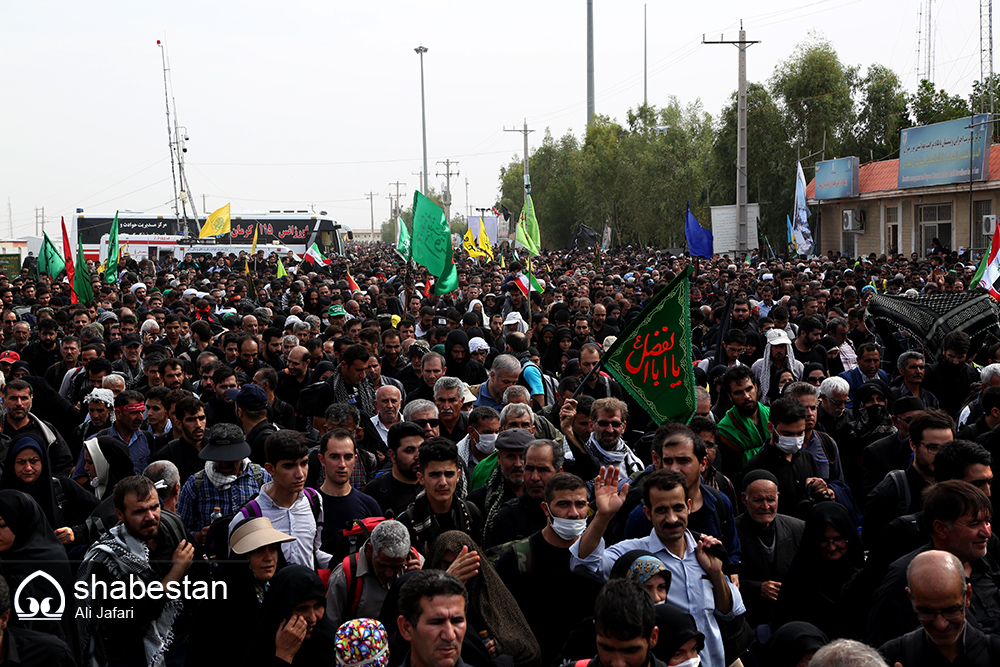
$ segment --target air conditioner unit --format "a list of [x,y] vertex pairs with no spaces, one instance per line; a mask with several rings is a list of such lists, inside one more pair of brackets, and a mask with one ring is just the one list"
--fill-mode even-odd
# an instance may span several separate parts
[[989,237],[992,237],[996,228],[996,215],[984,215],[982,218],[982,235]]
[[844,210],[842,213],[843,231],[848,232],[864,232],[864,212],[860,210]]

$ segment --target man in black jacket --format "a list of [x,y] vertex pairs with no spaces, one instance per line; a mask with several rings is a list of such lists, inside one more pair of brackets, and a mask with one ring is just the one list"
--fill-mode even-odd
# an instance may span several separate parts
[[890,471],[906,469],[913,455],[910,445],[910,424],[913,419],[924,412],[924,405],[918,397],[907,396],[894,400],[891,409],[892,422],[897,432],[872,443],[863,449],[863,461],[861,483],[865,499]]
[[869,495],[865,506],[862,527],[862,538],[870,541],[895,518],[921,510],[923,490],[933,482],[934,458],[944,444],[954,439],[954,423],[948,415],[939,410],[929,410],[914,418],[910,425],[910,443],[913,459],[904,471],[892,471],[881,481]]
[[782,581],[800,545],[806,524],[800,519],[778,513],[778,482],[776,476],[765,470],[755,470],[744,475],[742,499],[747,510],[734,519],[742,551],[742,566],[740,582],[747,608],[748,621],[752,627],[771,622]]
[[944,664],[959,664],[977,667],[988,667],[1000,663],[1000,637],[985,634],[967,622],[966,613],[972,601],[972,585],[966,582],[964,566],[954,554],[944,551],[930,550],[917,555],[912,561],[907,571],[907,593],[922,627],[887,643],[879,649],[889,664],[903,664],[907,667],[920,667]]

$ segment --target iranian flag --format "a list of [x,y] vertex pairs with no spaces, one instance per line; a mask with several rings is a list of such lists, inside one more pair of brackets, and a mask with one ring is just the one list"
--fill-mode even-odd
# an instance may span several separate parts
[[970,289],[976,286],[982,287],[988,290],[994,299],[1000,300],[1000,292],[998,288],[1000,284],[1000,256],[998,256],[1000,249],[1000,225],[996,226],[989,251],[982,259],[978,268],[969,285]]
[[317,244],[315,242],[305,253],[304,259],[310,261],[316,265],[329,266],[332,262],[322,254]]
[[361,291],[358,285],[351,275],[349,269],[347,272],[347,280],[349,288],[352,292],[357,291]]
[[530,291],[535,291],[541,293],[545,291],[530,272],[526,274],[520,274],[516,281],[517,286],[525,296],[529,295]]

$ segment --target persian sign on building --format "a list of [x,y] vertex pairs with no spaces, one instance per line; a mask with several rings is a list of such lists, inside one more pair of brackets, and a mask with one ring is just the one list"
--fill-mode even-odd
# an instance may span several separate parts
[[992,126],[990,114],[981,114],[965,118],[924,126],[901,130],[898,188],[907,188],[988,180],[989,151],[992,140]]
[[816,162],[815,183],[815,200],[839,199],[859,196],[859,159],[855,156]]

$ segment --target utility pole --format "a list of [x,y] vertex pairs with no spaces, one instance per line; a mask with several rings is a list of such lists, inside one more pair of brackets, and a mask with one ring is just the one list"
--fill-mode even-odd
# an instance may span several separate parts
[[737,167],[737,202],[738,236],[738,250],[742,257],[748,251],[747,230],[747,117],[746,92],[746,51],[750,46],[759,42],[759,40],[750,41],[746,39],[746,34],[741,22],[738,41],[727,40],[707,41],[703,38],[703,44],[731,44],[737,46],[739,53],[738,73],[739,77],[738,92],[738,127],[737,138],[738,144]]
[[[446,161],[439,161],[435,164],[444,164],[446,169],[444,174],[446,181],[444,193],[442,198],[445,208],[446,218],[450,225],[451,217],[451,207],[452,199],[450,187],[450,180],[451,176],[458,176],[460,171],[451,172],[451,166],[459,163],[446,158]],[[442,173],[436,173],[436,177],[440,177]]]
[[12,214],[11,201],[8,196],[8,208],[9,230],[9,234],[10,238],[14,238],[13,233],[13,221]]
[[371,228],[372,240],[375,241],[374,211],[374,206],[373,202],[376,195],[374,192],[365,193],[366,198],[370,199],[371,215]]
[[468,195],[469,182],[467,176],[465,179],[466,203],[467,213],[467,217],[471,217],[471,209],[469,201],[469,193]]
[[595,112],[594,68],[594,50],[593,27],[593,0],[587,0],[587,124],[588,128],[592,124]]
[[[392,187],[394,186],[396,190],[395,199],[395,204],[392,209],[392,217],[394,218],[398,217],[401,213],[399,202],[400,200],[400,187],[406,184],[398,181],[396,182],[390,182],[388,186]],[[389,198],[391,202],[394,196],[390,193]]]
[[41,236],[44,234],[45,214],[44,207],[36,207],[35,211],[36,223],[36,236]]
[[423,181],[423,173],[419,171],[417,172],[411,172],[411,175],[414,175],[418,176],[419,191],[426,194]]
[[204,192],[202,196],[203,200],[203,211],[207,212],[207,196]]
[[523,125],[523,129],[517,129],[515,126],[509,129],[505,127],[503,128],[505,132],[518,132],[523,133],[523,167],[525,194],[527,196],[530,192],[529,164],[528,141],[528,134],[535,130],[529,130],[525,118]]
[[425,99],[424,88],[424,78],[423,55],[429,50],[421,44],[414,50],[420,57],[421,85],[422,130],[423,142],[423,172],[422,182],[425,188],[428,180],[427,144]]

